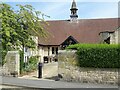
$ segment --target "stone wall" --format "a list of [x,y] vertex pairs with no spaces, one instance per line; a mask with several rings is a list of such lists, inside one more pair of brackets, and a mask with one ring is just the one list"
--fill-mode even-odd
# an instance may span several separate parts
[[2,69],[2,73],[0,73],[4,76],[15,76],[13,77],[18,76],[19,76],[20,72],[20,59],[19,52],[17,51],[8,51],[8,52],[5,58],[6,63],[3,65]]
[[110,34],[110,44],[120,44],[120,30],[116,30],[115,32]]
[[94,83],[109,84],[118,84],[118,69],[110,69],[106,68],[108,69],[102,68],[103,69],[97,68],[83,68],[76,66],[77,57],[76,52],[77,51],[69,51],[63,50],[65,51],[60,50],[62,51],[59,51],[58,58],[58,72],[61,77],[62,77],[61,80],[71,82],[75,82],[90,83]]

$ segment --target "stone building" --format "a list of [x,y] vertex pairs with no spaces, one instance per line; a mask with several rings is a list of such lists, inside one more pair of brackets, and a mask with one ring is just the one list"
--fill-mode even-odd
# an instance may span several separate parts
[[120,44],[120,28],[117,29],[117,31],[116,29],[112,35],[111,40],[111,44]]
[[117,33],[116,29],[120,26],[118,22],[120,19],[116,18],[112,18],[96,19],[78,19],[77,10],[78,12],[77,6],[75,0],[73,0],[70,11],[71,11],[70,19],[66,20],[58,20],[48,21],[46,22],[50,25],[46,25],[42,24],[47,33],[48,31],[48,34],[46,38],[40,37],[38,37],[38,54],[41,58],[41,62],[43,62],[45,58],[46,57],[52,59],[54,59],[55,55],[58,54],[58,50],[65,49],[65,47],[66,47],[71,44],[82,43],[102,43],[100,42],[105,41],[109,43],[114,43],[118,40],[116,38],[116,41],[112,39],[111,40],[111,36],[113,38],[117,37],[116,34]]
[[119,28],[113,31],[108,31],[100,32],[100,34],[99,34],[101,39],[101,43],[114,44],[120,44],[120,32]]
[[24,62],[28,62],[28,59],[32,56],[39,56],[38,51],[38,37],[36,36],[31,36],[32,39],[35,43],[35,48],[33,49],[26,47],[24,47]]

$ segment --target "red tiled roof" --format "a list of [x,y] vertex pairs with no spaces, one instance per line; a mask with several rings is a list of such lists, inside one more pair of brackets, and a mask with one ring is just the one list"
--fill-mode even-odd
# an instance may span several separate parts
[[106,19],[80,19],[79,18],[78,23],[72,23],[68,20],[61,20],[51,21],[47,21],[49,24],[49,26],[46,26],[48,27],[44,29],[49,33],[47,38],[39,38],[39,44],[44,45],[59,45],[65,41],[69,36],[71,36],[76,39],[79,43],[98,43],[100,42],[100,38],[99,34],[100,32],[109,31],[113,31],[117,29],[118,27],[118,18],[110,18]]

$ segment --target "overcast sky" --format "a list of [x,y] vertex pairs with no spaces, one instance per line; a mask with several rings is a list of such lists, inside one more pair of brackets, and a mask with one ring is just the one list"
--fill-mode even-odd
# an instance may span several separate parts
[[[0,0],[0,1],[5,2],[11,5],[12,7],[16,8],[16,4],[21,4],[23,5],[28,4],[32,5],[35,9],[40,11],[49,16],[51,17],[49,18],[44,18],[47,20],[65,20],[70,18],[70,12],[71,4],[73,0],[25,0],[21,1],[17,0]],[[120,0],[106,0],[106,3],[105,1],[104,3],[105,0],[76,0],[78,11],[79,20],[80,19],[91,19],[96,18],[94,19],[99,18],[114,18],[118,17],[118,1]]]

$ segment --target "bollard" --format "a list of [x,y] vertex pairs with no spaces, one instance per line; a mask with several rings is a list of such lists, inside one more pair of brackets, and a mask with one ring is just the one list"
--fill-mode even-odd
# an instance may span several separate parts
[[42,78],[42,65],[43,67],[42,63],[39,62],[38,65],[38,78]]

